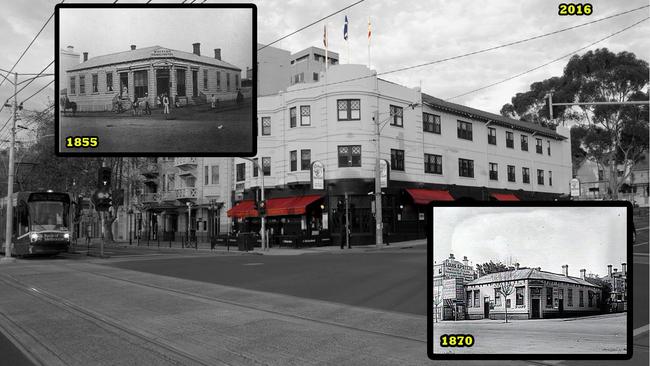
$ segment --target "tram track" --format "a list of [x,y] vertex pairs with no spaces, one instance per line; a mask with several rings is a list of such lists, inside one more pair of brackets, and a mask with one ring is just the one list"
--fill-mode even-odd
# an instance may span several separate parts
[[[177,365],[201,365],[205,366],[216,365],[231,365],[228,363],[217,359],[204,360],[180,349],[171,344],[143,331],[123,326],[120,322],[107,316],[82,307],[44,290],[25,283],[10,275],[0,275],[1,282],[19,291],[34,297],[69,313],[92,323],[102,329],[132,343],[144,348],[171,363]],[[68,364],[48,344],[10,318],[5,314],[0,313],[3,320],[7,321],[14,327],[30,336],[31,340],[37,342],[38,346],[46,350],[59,361],[62,366]],[[38,354],[29,351],[34,345],[21,345],[23,350],[27,350],[32,359],[43,360],[43,351]],[[52,359],[48,357],[47,365],[51,364]]]
[[374,330],[348,325],[336,322],[322,320],[300,315],[268,309],[235,301],[222,299],[157,285],[150,284],[134,280],[121,278],[106,274],[101,274],[80,269],[75,269],[81,272],[88,274],[138,286],[145,288],[158,290],[195,299],[232,306],[248,310],[256,311],[278,316],[285,317],[290,319],[309,322],[368,334],[419,343],[426,345],[427,339],[421,339]]

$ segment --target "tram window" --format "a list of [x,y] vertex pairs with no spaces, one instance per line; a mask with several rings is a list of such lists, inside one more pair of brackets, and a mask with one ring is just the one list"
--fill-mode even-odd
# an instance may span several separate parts
[[29,214],[28,207],[23,203],[21,203],[18,207],[16,212],[18,221],[18,235],[22,235],[28,232],[29,232]]

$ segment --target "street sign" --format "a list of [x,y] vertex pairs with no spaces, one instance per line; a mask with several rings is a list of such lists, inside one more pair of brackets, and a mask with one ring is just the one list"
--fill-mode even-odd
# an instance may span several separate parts
[[387,188],[389,179],[389,164],[387,160],[381,158],[380,163],[380,184],[381,188]]
[[571,197],[578,197],[580,194],[580,181],[576,178],[570,180],[570,193]]

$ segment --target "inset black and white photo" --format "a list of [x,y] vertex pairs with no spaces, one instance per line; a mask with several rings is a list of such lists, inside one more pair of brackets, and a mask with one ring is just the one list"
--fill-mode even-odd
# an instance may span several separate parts
[[57,7],[57,93],[58,153],[66,156],[144,154],[168,155],[235,156],[251,155],[255,150],[254,132],[255,86],[253,70],[255,63],[255,9],[253,5],[192,6],[164,5],[110,5],[64,4]]
[[431,303],[432,349],[435,356],[485,357],[540,356],[602,355],[623,358],[628,356],[628,311],[631,306],[628,281],[631,271],[628,258],[628,206],[622,203],[598,207],[594,203],[578,206],[573,202],[554,207],[549,203],[542,206],[528,206],[524,203],[499,207],[495,205],[478,205],[463,207],[434,207],[432,215],[432,296]]

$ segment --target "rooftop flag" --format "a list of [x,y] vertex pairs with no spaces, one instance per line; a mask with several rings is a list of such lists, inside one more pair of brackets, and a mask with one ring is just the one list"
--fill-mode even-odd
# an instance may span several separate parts
[[345,19],[343,31],[343,36],[346,41],[348,40],[348,19],[346,15],[345,18]]

